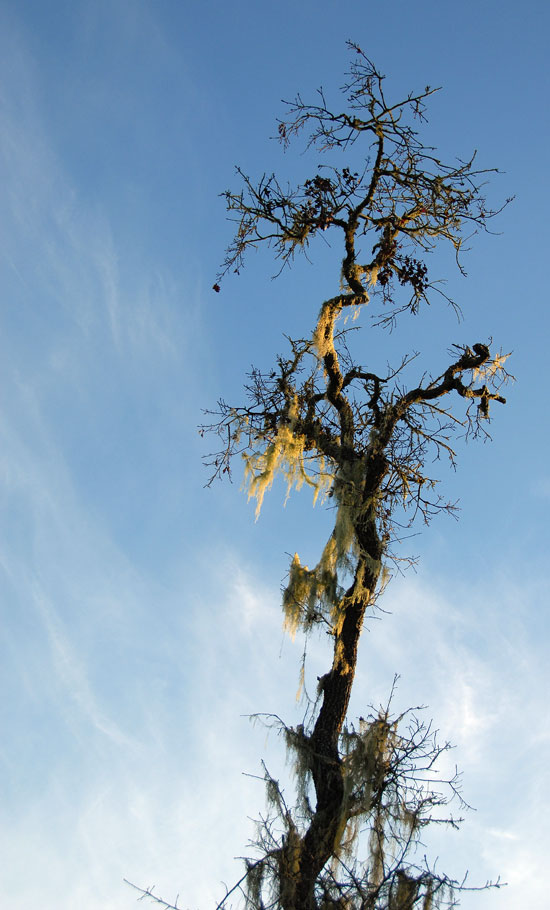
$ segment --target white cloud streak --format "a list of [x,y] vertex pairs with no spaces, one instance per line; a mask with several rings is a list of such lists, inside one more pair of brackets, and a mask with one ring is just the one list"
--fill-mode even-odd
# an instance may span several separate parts
[[[293,723],[302,710],[294,704],[301,647],[283,640],[277,591],[267,590],[258,575],[232,550],[197,564],[194,541],[181,541],[181,574],[169,588],[134,563],[114,539],[113,529],[88,507],[57,433],[52,412],[69,385],[76,393],[69,420],[82,408],[80,428],[92,419],[87,395],[104,381],[106,349],[120,371],[133,356],[136,370],[175,356],[173,302],[179,291],[169,276],[141,269],[130,280],[104,210],[82,201],[58,159],[36,106],[36,74],[21,39],[7,28],[0,42],[0,65],[16,90],[2,94],[2,219],[1,250],[18,361],[4,357],[4,403],[0,427],[1,502],[6,528],[0,536],[0,574],[3,706],[1,746],[0,893],[13,910],[123,909],[134,901],[122,878],[157,887],[168,899],[181,892],[183,907],[205,906],[221,896],[220,878],[231,884],[240,871],[233,857],[243,851],[263,801],[262,786],[240,772],[258,773],[262,755],[276,774],[286,774],[282,744],[243,718],[254,711],[277,711]],[[482,899],[465,897],[463,907],[545,907],[543,875],[549,846],[545,822],[548,811],[548,669],[524,618],[541,591],[511,586],[504,576],[454,592],[410,577],[389,588],[386,604],[395,613],[371,624],[363,643],[353,713],[386,699],[395,672],[402,674],[395,707],[424,702],[445,736],[458,744],[456,760],[466,770],[465,795],[480,811],[467,819],[464,838],[447,849],[457,874],[474,858],[476,876],[503,874],[510,889]],[[326,669],[323,643],[312,643],[310,685]],[[22,341],[21,323],[36,334],[33,343]]]

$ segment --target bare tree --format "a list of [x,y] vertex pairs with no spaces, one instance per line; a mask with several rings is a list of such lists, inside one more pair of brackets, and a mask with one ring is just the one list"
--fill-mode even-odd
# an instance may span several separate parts
[[430,351],[436,369],[414,378],[415,358],[408,355],[381,375],[353,354],[344,316],[368,309],[371,332],[393,326],[404,312],[418,313],[443,292],[428,274],[427,254],[445,241],[452,246],[460,270],[463,241],[497,213],[487,207],[482,191],[487,172],[476,169],[474,159],[445,165],[420,139],[416,127],[423,122],[430,88],[396,102],[386,98],[383,77],[358,46],[351,44],[352,62],[342,107],[333,112],[321,89],[312,105],[297,95],[277,129],[283,146],[300,137],[321,160],[313,175],[297,186],[283,186],[273,174],[255,181],[239,170],[241,190],[224,194],[236,231],[214,290],[227,272],[240,270],[248,249],[268,245],[284,267],[322,235],[342,246],[340,289],[323,302],[311,336],[289,340],[289,350],[270,371],[253,370],[249,376],[246,404],[235,406],[222,401],[203,430],[220,434],[220,449],[207,459],[213,478],[229,474],[235,455],[243,457],[249,496],[255,497],[258,510],[276,475],[283,474],[289,489],[305,485],[333,508],[334,525],[316,566],[310,570],[295,554],[282,599],[288,632],[323,630],[332,640],[332,664],[318,681],[316,697],[306,697],[304,723],[293,729],[276,718],[265,718],[282,729],[296,765],[297,798],[291,807],[277,781],[265,770],[269,812],[260,820],[254,857],[246,860],[244,876],[219,904],[226,907],[240,891],[246,908],[400,910],[454,906],[465,883],[435,871],[420,849],[422,833],[430,824],[458,826],[447,804],[458,797],[457,778],[436,784],[435,764],[445,749],[415,712],[393,717],[390,703],[352,725],[347,719],[361,632],[386,583],[390,562],[399,558],[398,540],[412,523],[452,508],[437,492],[432,465],[444,456],[454,462],[453,437],[485,435],[492,402],[505,403],[499,389],[507,378],[505,355],[493,353],[486,342],[453,346],[446,358]]

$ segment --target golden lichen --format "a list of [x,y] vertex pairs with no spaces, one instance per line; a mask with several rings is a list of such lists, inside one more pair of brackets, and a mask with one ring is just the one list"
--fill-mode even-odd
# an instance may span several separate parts
[[[378,275],[380,267],[377,264],[372,267],[362,264],[356,263],[348,267],[350,280],[360,283],[364,287],[365,281],[369,286],[374,286],[377,282]],[[364,299],[361,304],[369,304],[369,295],[364,291]],[[343,273],[342,276],[342,286],[349,286],[349,283]]]
[[365,507],[363,499],[364,466],[362,460],[358,459],[351,464],[347,463],[340,467],[335,477],[332,491],[332,495],[337,504],[337,511],[332,535],[334,539],[335,550],[334,554],[335,564],[339,567],[349,570],[352,565],[358,549],[356,530],[357,522]]
[[346,757],[346,766],[351,780],[358,784],[362,782],[367,784],[366,801],[363,807],[365,812],[369,810],[372,790],[381,788],[392,748],[396,745],[396,725],[388,723],[386,716],[382,714],[372,721],[362,723],[359,733],[348,735],[348,753]]
[[299,677],[299,682],[298,689],[296,695],[296,700],[298,703],[301,699],[304,690],[305,684],[305,663],[306,662],[302,661]]
[[346,675],[352,671],[352,669],[345,656],[345,651],[344,644],[338,634],[336,640],[333,661],[333,666],[339,674]]
[[[319,562],[312,570],[301,564],[298,554],[294,555],[289,572],[289,579],[283,594],[283,606],[286,629],[293,638],[300,627],[307,629],[321,616],[331,622],[333,633],[338,635],[344,618],[346,604],[339,578],[339,572],[346,573],[352,570],[358,547],[356,531],[356,523],[366,505],[362,501],[362,485],[364,470],[362,462],[358,460],[354,464],[341,467],[333,478],[331,494],[336,502],[336,514],[333,530],[325,545]],[[362,558],[370,575],[377,579],[381,570],[381,563],[363,552]]]
[[474,382],[480,378],[489,379],[496,375],[498,372],[503,371],[503,366],[506,361],[511,355],[510,353],[497,355],[491,360],[482,366],[483,367],[475,368],[472,372],[472,377]]
[[313,346],[321,362],[327,353],[334,351],[334,326],[338,310],[332,301],[326,301],[322,306],[313,336]]
[[[300,489],[304,483],[313,489],[313,503],[315,504],[319,496],[327,493],[332,483],[332,475],[325,470],[324,458],[306,459],[306,437],[296,430],[298,414],[298,396],[294,396],[285,416],[277,428],[276,434],[268,440],[265,449],[250,453],[242,453],[245,464],[245,475],[244,482],[248,489],[248,498],[256,498],[256,519],[258,518],[266,491],[270,489],[276,476],[280,473],[287,481],[287,499],[292,488]],[[311,470],[308,463],[312,463]]]
[[318,604],[332,604],[337,597],[337,580],[335,572],[331,569],[330,564],[323,566],[323,557],[315,569],[309,570],[307,565],[302,566],[298,554],[295,553],[289,571],[289,581],[283,593],[284,626],[293,639],[299,626],[308,626],[313,622]]
[[377,264],[368,272],[368,281],[369,285],[374,286],[376,285],[380,268]]

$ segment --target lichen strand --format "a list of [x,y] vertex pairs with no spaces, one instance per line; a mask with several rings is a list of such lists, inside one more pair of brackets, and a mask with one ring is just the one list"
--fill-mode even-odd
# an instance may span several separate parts
[[[332,483],[330,494],[336,502],[336,516],[332,532],[324,547],[320,560],[313,570],[301,564],[299,555],[295,553],[290,566],[288,582],[283,592],[284,627],[293,639],[300,628],[306,631],[320,621],[329,622],[334,635],[340,635],[345,614],[347,600],[344,596],[343,580],[346,574],[352,574],[359,557],[369,576],[377,580],[381,573],[381,563],[360,548],[356,530],[359,522],[363,521],[366,513],[371,520],[377,504],[371,501],[363,502],[364,466],[361,458],[340,467]],[[374,593],[370,583],[364,591],[360,590],[361,573],[355,573],[354,596],[366,593],[370,596]]]
[[[331,622],[333,632],[338,634],[342,622],[345,604],[339,573],[351,572],[358,552],[358,546],[355,526],[362,509],[363,464],[358,460],[351,465],[346,463],[337,473],[332,484],[331,495],[336,501],[336,516],[333,530],[324,548],[318,564],[311,571],[307,565],[302,565],[296,552],[290,566],[288,583],[283,593],[283,607],[285,619],[285,628],[293,638],[299,628],[308,629],[321,619]],[[378,563],[369,567],[377,578],[380,567]],[[364,558],[374,563],[367,554],[363,554]]]
[[[334,327],[345,306],[347,311],[346,322],[349,314],[355,320],[358,316],[362,305],[369,303],[369,298],[366,293],[361,296],[344,291],[340,296],[325,301],[321,308],[312,338],[313,349],[321,367],[327,354],[333,354],[336,358],[336,349],[334,339]],[[358,273],[361,274],[366,270],[361,266],[357,266]],[[373,272],[368,271],[366,275],[370,282]],[[375,277],[373,283],[377,282]]]
[[[277,906],[283,907],[294,906],[296,885],[299,876],[302,851],[302,839],[289,818],[288,820],[288,829],[284,836],[282,849],[278,852],[277,857],[279,869],[278,884]],[[263,903],[257,906],[264,906]]]
[[415,904],[419,893],[420,883],[415,877],[409,875],[403,871],[398,871],[396,875],[397,886],[390,895],[390,899],[389,910],[413,910]]
[[[399,848],[387,835],[388,825],[402,828],[407,842],[416,842],[421,824],[423,800],[418,792],[408,793],[400,781],[393,778],[392,769],[408,751],[410,743],[398,734],[398,721],[382,709],[367,720],[361,718],[359,730],[343,728],[341,739],[344,796],[333,832],[332,856],[330,865],[335,879],[341,866],[353,855],[360,831],[368,832],[369,882],[373,895],[384,886],[389,871],[399,865]],[[399,869],[395,878],[384,892],[388,901],[388,910],[410,910],[422,900],[422,910],[433,910],[433,879],[422,874],[416,876]],[[311,739],[301,727],[285,729],[286,742],[293,755],[299,802],[304,819],[312,819],[312,809],[308,797],[313,760]],[[290,819],[285,815],[285,837],[278,857],[281,886],[293,907],[293,890],[302,853],[303,843]],[[276,783],[273,799],[280,800],[280,789]],[[319,907],[334,905],[321,903]]]
[[321,559],[316,567],[310,571],[307,565],[302,566],[298,554],[294,555],[289,572],[289,581],[283,592],[284,627],[293,639],[299,627],[306,630],[332,612],[332,607],[340,598],[334,555],[334,542],[332,536],[325,546]]
[[357,555],[358,549],[356,534],[356,523],[364,507],[362,502],[365,470],[363,459],[357,458],[352,462],[346,461],[340,467],[334,479],[332,495],[337,504],[337,512],[333,532],[336,548],[337,565],[350,569],[352,564],[349,558]]
[[321,364],[327,353],[334,351],[334,326],[340,308],[332,300],[323,302],[315,330],[313,334],[313,346]]
[[311,818],[312,811],[309,799],[309,789],[311,781],[311,767],[312,759],[310,738],[305,733],[301,725],[296,728],[287,727],[284,732],[289,757],[292,756],[292,768],[296,783],[298,800],[303,816]]
[[510,356],[509,352],[508,354],[501,354],[497,355],[484,366],[476,368],[472,371],[472,379],[475,383],[479,378],[488,379],[492,378],[500,373],[504,373],[504,364]]
[[[347,266],[350,281],[359,284],[364,288],[365,285],[372,287],[376,286],[380,269],[380,265],[376,263],[369,265],[354,263]],[[370,298],[364,290],[364,298],[360,303],[368,303]],[[349,284],[343,273],[342,275],[342,281]]]
[[433,910],[433,884],[431,879],[428,879],[426,885],[426,890],[422,907],[422,910]]
[[344,762],[345,771],[357,804],[356,809],[368,814],[372,807],[372,791],[380,791],[383,785],[392,749],[398,745],[397,724],[389,722],[386,713],[381,713],[373,719],[360,721],[360,730],[351,732],[345,728],[342,733],[342,747],[345,755]]
[[[352,824],[347,841],[369,815],[373,814],[373,828],[376,829],[383,813],[379,795],[383,792],[385,778],[389,765],[391,750],[395,743],[396,735],[395,725],[388,723],[386,716],[380,715],[371,722],[362,721],[362,729],[357,733],[344,730],[342,736],[342,743],[345,755],[343,764],[347,795],[345,811]],[[377,862],[383,862],[383,853],[382,844],[377,832],[374,854]]]
[[[369,831],[369,861],[371,886],[378,888],[384,881],[387,869],[393,867],[398,859],[395,854],[395,845],[385,836],[388,823],[402,828],[408,842],[417,840],[422,821],[422,801],[412,800],[391,778],[391,768],[400,753],[407,750],[408,743],[399,736],[396,720],[390,720],[386,711],[380,711],[377,716],[361,719],[359,731],[343,729],[341,739],[343,761],[344,797],[342,801],[339,820],[335,830],[332,864],[335,873],[340,862],[353,854],[360,831]],[[299,729],[286,731],[288,744],[295,756],[295,770],[303,809],[311,811],[307,798],[307,783],[310,771],[311,751],[309,738]],[[390,895],[390,906],[396,908],[409,907],[402,899],[413,894],[419,898],[421,885],[424,889],[422,908],[431,909],[433,898],[431,881],[407,875],[407,881],[398,878],[398,885]]]
[[267,444],[265,449],[250,453],[243,453],[245,468],[244,484],[248,491],[248,498],[256,498],[256,519],[258,518],[266,491],[270,489],[276,476],[280,474],[285,478],[287,485],[287,500],[292,488],[300,489],[304,483],[313,489],[313,504],[328,492],[332,483],[332,475],[325,470],[325,463],[322,455],[306,459],[306,436],[296,431],[296,424],[298,416],[298,396],[294,396],[283,419],[279,424],[274,436],[264,438]]

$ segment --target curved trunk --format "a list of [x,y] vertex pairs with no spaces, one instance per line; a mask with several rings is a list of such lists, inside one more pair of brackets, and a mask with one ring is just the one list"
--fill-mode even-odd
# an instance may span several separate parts
[[315,813],[300,845],[298,863],[294,864],[291,886],[282,900],[283,910],[316,910],[315,884],[321,871],[332,855],[345,828],[345,798],[344,775],[339,748],[339,742],[347,712],[356,670],[359,641],[367,608],[372,604],[380,575],[383,546],[379,537],[372,501],[388,468],[384,457],[374,456],[370,461],[362,496],[365,507],[355,529],[361,555],[358,560],[354,580],[343,599],[344,618],[334,637],[334,653],[332,669],[320,680],[322,702],[318,716],[309,740],[311,772],[315,789],[316,801]]

